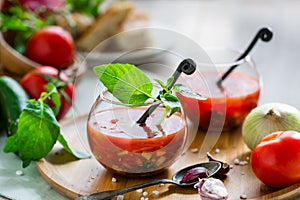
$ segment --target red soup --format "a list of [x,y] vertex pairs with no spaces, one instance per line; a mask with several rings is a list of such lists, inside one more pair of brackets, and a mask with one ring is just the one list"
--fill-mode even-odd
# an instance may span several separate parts
[[204,130],[217,130],[228,131],[238,127],[243,121],[246,116],[251,110],[257,106],[260,93],[260,87],[259,80],[251,76],[239,73],[232,73],[222,83],[222,88],[218,87],[216,84],[220,77],[216,72],[207,73],[205,72],[203,82],[196,79],[189,79],[190,84],[189,86],[195,91],[207,97],[207,100],[197,100],[192,98],[188,98],[181,95],[177,94],[188,117],[199,120],[199,127]]
[[146,111],[142,108],[131,108],[127,109],[121,108],[115,108],[101,111],[90,117],[87,128],[89,143],[92,151],[97,160],[106,168],[110,171],[126,175],[135,175],[137,174],[146,176],[158,173],[170,166],[181,154],[183,150],[185,141],[185,122],[182,117],[181,114],[177,113],[168,118],[166,118],[162,124],[156,125],[157,121],[162,117],[164,111],[159,108],[148,118],[145,126],[140,126],[134,122]]

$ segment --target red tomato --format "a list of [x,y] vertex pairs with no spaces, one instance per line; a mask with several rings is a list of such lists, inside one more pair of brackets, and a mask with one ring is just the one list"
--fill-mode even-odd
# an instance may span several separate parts
[[64,0],[19,0],[20,5],[29,9],[33,11],[35,11],[37,9],[42,7],[43,6],[47,8],[48,10],[55,11],[59,9],[64,3]]
[[250,160],[252,168],[255,174],[261,181],[267,185],[272,187],[279,188],[285,187],[291,185],[300,181],[300,133],[295,131],[279,131],[270,134],[263,138],[259,144],[253,149]]
[[43,28],[34,33],[28,41],[26,47],[24,55],[42,65],[51,66],[58,68],[65,69],[70,66],[73,62],[75,51],[75,47],[73,39],[70,33],[62,28],[58,26],[50,26]]
[[10,1],[6,0],[2,1],[2,5],[0,0],[1,11],[2,9],[3,11],[7,9],[13,5]]
[[[48,75],[49,77],[53,77],[52,82],[56,85],[55,81],[58,74],[58,70],[55,68],[47,66],[43,66],[38,68],[37,68],[29,72],[21,79],[20,83],[24,90],[26,91],[30,98],[38,99],[39,98],[41,93],[45,91],[46,91],[45,87],[49,81],[47,81],[45,77],[42,76],[44,75]],[[69,82],[65,87],[61,88],[57,88],[60,94],[61,105],[58,113],[56,117],[58,120],[64,117],[70,109],[71,107],[72,102],[69,100],[73,101],[74,91],[74,86],[72,82]],[[60,76],[60,81],[64,83],[68,81],[69,77],[61,71]],[[64,93],[68,96],[69,99],[66,98],[61,94]],[[51,106],[53,106],[53,102],[46,102]]]

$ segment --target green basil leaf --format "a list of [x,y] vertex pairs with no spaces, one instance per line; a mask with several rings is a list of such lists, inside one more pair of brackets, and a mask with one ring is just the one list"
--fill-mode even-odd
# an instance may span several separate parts
[[166,88],[169,88],[172,84],[174,80],[174,76],[170,76],[172,77],[168,78],[166,85]]
[[188,87],[184,85],[180,84],[175,84],[173,87],[173,89],[174,91],[179,93],[184,96],[190,98],[194,98],[200,100],[205,100],[208,98],[192,90]]
[[163,89],[165,90],[166,86],[165,86],[164,82],[158,79],[154,79],[154,81],[156,81],[162,88]]
[[55,117],[58,113],[61,105],[61,103],[60,99],[59,94],[55,85],[51,83],[49,83],[45,86],[48,93],[51,93],[51,99],[54,104],[54,106],[50,108],[54,111]]
[[22,159],[23,163],[23,167],[27,167],[31,161],[35,161],[40,159],[44,157],[48,154],[55,144],[60,133],[60,127],[57,121],[53,112],[49,106],[36,101],[35,102],[31,101],[23,110],[19,118],[18,131],[16,134],[8,138],[7,138],[5,147],[3,152],[12,152],[16,153]]
[[181,104],[180,103],[179,99],[175,96],[169,93],[165,93],[165,95],[161,90],[160,94],[160,98],[167,110],[170,111],[169,117],[170,116],[180,109]]
[[152,98],[151,94],[153,86],[150,80],[143,71],[142,71],[133,65],[129,64],[107,64],[94,67],[94,72],[100,80],[108,90],[115,97],[124,103],[135,104],[139,104],[144,103],[147,99]]
[[63,146],[65,150],[75,156],[76,158],[81,159],[89,158],[92,156],[88,155],[87,155],[82,152],[80,152],[70,147],[67,142],[63,136],[64,135],[59,134],[58,139],[58,140],[62,146]]

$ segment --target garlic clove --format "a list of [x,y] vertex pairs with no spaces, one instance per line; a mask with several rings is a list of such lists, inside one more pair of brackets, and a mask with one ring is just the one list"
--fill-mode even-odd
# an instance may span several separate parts
[[228,192],[222,181],[218,179],[212,178],[206,178],[204,179],[200,179],[198,183],[194,185],[194,188],[198,189],[198,193],[200,194],[202,200],[227,200],[228,198]]

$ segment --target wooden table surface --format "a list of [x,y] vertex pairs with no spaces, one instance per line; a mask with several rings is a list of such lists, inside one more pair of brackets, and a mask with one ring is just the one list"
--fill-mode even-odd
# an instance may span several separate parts
[[[260,104],[271,102],[283,102],[294,106],[300,109],[300,95],[299,91],[300,79],[299,55],[300,47],[300,14],[299,10],[300,2],[295,0],[246,0],[242,1],[236,0],[216,0],[212,1],[198,0],[153,0],[149,1],[135,0],[137,8],[148,13],[152,23],[156,25],[178,33],[192,40],[203,48],[211,46],[224,46],[236,49],[244,49],[260,27],[266,26],[271,27],[274,33],[274,37],[270,43],[259,42],[251,53],[263,81],[263,87]],[[12,154],[4,154],[1,150],[0,155],[0,194],[15,199],[28,199],[33,200],[37,199],[53,200],[66,198],[51,187],[40,174],[34,163],[27,168],[21,169],[21,162]],[[78,115],[87,114],[96,96],[94,92],[98,89],[94,86],[97,81],[90,67],[84,75],[76,80],[76,90],[75,103],[78,109]],[[223,135],[214,148],[220,148],[220,153],[215,157],[231,162],[236,157],[246,158],[249,152],[242,142],[235,144],[235,140],[241,140],[236,132],[236,138],[232,140],[232,135]],[[240,174],[241,170],[248,170],[249,166],[235,166],[225,181],[230,191],[235,191],[231,199],[239,199],[239,195],[243,192],[254,190],[261,186],[255,185],[249,188],[248,181],[245,176]],[[192,189],[179,189],[175,187],[168,187],[161,195],[160,199],[199,199]],[[172,167],[165,176],[170,176],[180,166],[201,160],[197,155],[188,151],[186,156]],[[114,186],[110,183],[100,188],[101,190],[127,186],[144,180],[127,180],[123,183],[120,178],[118,185]],[[15,174],[16,170],[23,170],[24,175],[17,178]],[[241,183],[233,187],[230,183],[236,179]],[[4,138],[0,137],[0,148],[4,147]],[[127,199],[135,199],[134,193],[130,193]],[[229,148],[232,153],[228,154],[225,149]],[[153,186],[149,192],[157,188]],[[262,191],[267,193],[263,186]]]
[[[269,199],[273,198],[282,199],[292,198],[300,195],[300,183],[283,189],[276,189],[268,187],[259,181],[252,172],[251,167],[249,163],[250,151],[246,146],[242,139],[240,129],[229,132],[223,132],[221,135],[212,133],[208,134],[199,130],[191,145],[187,150],[168,170],[163,173],[153,177],[139,177],[139,176],[128,178],[107,172],[93,157],[91,159],[77,160],[62,151],[62,147],[58,144],[56,145],[48,156],[37,163],[37,167],[44,178],[53,188],[68,198],[72,198],[97,192],[124,188],[158,179],[167,178],[171,179],[173,174],[177,171],[187,166],[201,162],[209,161],[206,155],[207,149],[217,159],[224,161],[231,165],[231,169],[226,177],[222,179],[228,191],[230,200],[239,199],[241,195],[246,195],[248,199]],[[142,189],[142,192],[134,191],[123,195],[124,199],[139,199],[144,196],[150,199],[170,199],[174,200],[187,199],[195,200],[200,199],[196,189],[192,188],[181,188],[175,185],[163,184],[165,185],[157,185]],[[61,122],[62,133],[73,148],[91,154],[88,148],[86,129],[86,116],[79,116],[74,119],[65,120]],[[211,146],[207,145],[207,139],[217,141]],[[234,160],[236,159],[247,164],[235,165]],[[152,193],[157,190],[158,194]],[[113,177],[117,182],[112,181]],[[143,195],[145,191],[148,195]]]

